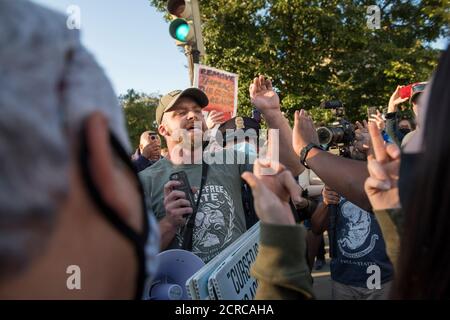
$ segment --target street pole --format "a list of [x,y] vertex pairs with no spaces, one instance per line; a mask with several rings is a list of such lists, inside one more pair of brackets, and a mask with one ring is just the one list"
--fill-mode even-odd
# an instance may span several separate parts
[[193,22],[195,34],[195,42],[192,44],[188,44],[184,47],[186,56],[188,60],[189,73],[191,86],[193,86],[194,82],[194,64],[199,64],[203,55],[204,57],[205,51],[203,41],[201,26],[201,22],[199,4],[199,0],[190,0],[191,3]]
[[199,0],[167,0],[167,10],[174,18],[169,27],[169,32],[172,38],[176,39],[176,45],[184,48],[184,51],[188,61],[189,74],[191,86],[194,86],[194,70],[195,64],[199,64],[205,53],[202,35],[201,24],[201,19],[199,5]]

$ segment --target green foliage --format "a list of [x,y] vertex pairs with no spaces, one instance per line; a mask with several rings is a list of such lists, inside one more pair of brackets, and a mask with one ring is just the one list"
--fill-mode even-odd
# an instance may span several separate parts
[[155,121],[156,109],[159,97],[155,95],[150,95],[143,93],[138,93],[133,89],[129,89],[126,94],[118,96],[124,110],[129,137],[133,147],[138,148],[141,133],[148,130],[152,130],[157,132],[157,127]]
[[[280,95],[283,109],[292,121],[293,110],[303,108],[310,110],[318,122],[330,120],[330,113],[316,109],[323,100],[338,99],[344,103],[347,115],[352,121],[364,118],[368,106],[386,106],[390,96],[397,86],[428,79],[437,63],[439,52],[428,45],[440,37],[449,37],[449,19],[448,0],[340,0],[201,0],[200,5],[204,41],[207,55],[204,59],[204,64],[239,74],[240,78],[239,99],[239,114],[248,115],[251,109],[248,91],[249,84],[255,75],[264,74],[272,78],[275,87]],[[381,9],[381,29],[371,31],[367,26],[367,6],[377,4]],[[166,0],[149,0],[151,4],[165,13]]]

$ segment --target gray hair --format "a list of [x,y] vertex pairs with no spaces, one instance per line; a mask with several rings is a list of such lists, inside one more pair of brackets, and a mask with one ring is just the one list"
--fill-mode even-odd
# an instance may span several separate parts
[[85,117],[95,111],[100,111],[108,118],[111,129],[127,150],[131,150],[124,123],[124,119],[116,96],[104,73],[89,53],[81,46],[78,31],[67,29],[65,16],[24,0],[0,0],[0,184],[0,280],[8,274],[25,268],[35,253],[43,247],[56,216],[58,203],[68,194],[68,166],[70,145],[67,132],[78,132]]

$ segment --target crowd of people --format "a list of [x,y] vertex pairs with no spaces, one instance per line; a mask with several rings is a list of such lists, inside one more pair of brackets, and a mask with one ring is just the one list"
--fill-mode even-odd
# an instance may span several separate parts
[[[447,87],[450,82],[450,50],[445,50],[428,82],[415,83],[408,98],[400,96],[401,86],[397,87],[387,103],[386,115],[382,110],[355,124],[350,156],[344,157],[332,153],[320,144],[314,121],[306,110],[295,111],[293,128],[281,110],[280,99],[270,80],[260,74],[249,85],[249,95],[253,106],[262,117],[269,131],[265,143],[260,144],[260,119],[236,117],[226,121],[221,112],[202,113],[209,102],[207,95],[196,87],[172,91],[161,98],[156,110],[157,131],[146,131],[141,134],[139,145],[133,154],[124,124],[124,115],[108,80],[94,59],[81,45],[77,31],[66,29],[64,17],[32,3],[23,1],[0,1],[0,103],[2,114],[0,121],[0,299],[70,299],[139,299],[147,296],[150,282],[158,267],[157,254],[163,250],[179,248],[191,251],[207,263],[260,220],[260,248],[250,273],[258,280],[257,299],[314,299],[312,271],[315,257],[325,263],[323,233],[328,232],[333,299],[441,299],[450,297],[449,227],[450,141],[445,131],[450,115],[450,99]],[[77,265],[82,273],[82,290],[68,290],[68,266]],[[400,117],[399,105],[411,105],[415,119]],[[181,171],[185,174],[190,187],[183,189],[185,180],[172,178]],[[374,267],[380,277],[372,283],[370,270]],[[230,153],[235,161],[223,161]]]

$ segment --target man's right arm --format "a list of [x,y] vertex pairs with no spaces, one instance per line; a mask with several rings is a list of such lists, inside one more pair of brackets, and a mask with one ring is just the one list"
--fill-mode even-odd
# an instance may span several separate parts
[[159,221],[159,225],[161,237],[160,241],[161,245],[160,244],[161,250],[166,250],[173,240],[176,234],[177,229],[170,221],[166,216]]
[[164,187],[164,202],[165,216],[161,219],[159,223],[161,234],[161,249],[164,250],[170,245],[174,238],[179,227],[185,224],[186,220],[185,216],[192,214],[193,210],[183,191],[174,189],[182,184],[178,181],[172,180],[166,183]]
[[[179,181],[168,181],[164,186],[164,202],[163,204],[165,212],[153,212],[159,221],[160,235],[161,235],[160,242],[161,251],[167,249],[173,240],[179,227],[185,223],[184,215],[193,213],[188,200],[186,200],[184,192],[175,190],[175,187],[179,185]],[[152,197],[152,180],[150,176],[148,176],[147,171],[142,171],[139,175],[143,188],[147,208],[154,208],[152,201],[155,201]]]

